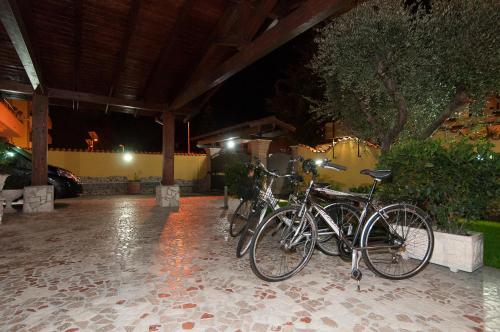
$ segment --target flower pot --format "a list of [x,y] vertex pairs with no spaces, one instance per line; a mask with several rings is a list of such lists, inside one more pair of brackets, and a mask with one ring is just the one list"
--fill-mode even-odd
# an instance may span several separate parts
[[434,252],[430,262],[448,267],[449,267],[451,271],[456,272],[459,270],[470,272],[474,271],[483,265],[483,233],[472,232],[468,235],[459,235],[440,232],[434,232],[435,240]]
[[127,184],[127,193],[130,194],[140,194],[141,190],[141,185],[140,181],[129,181]]
[[[472,272],[483,266],[483,233],[472,232],[468,235],[459,235],[435,231],[434,232],[434,248],[432,256],[430,260],[431,263],[448,267],[453,272],[458,272],[459,270],[467,272]],[[420,256],[419,258],[423,257],[424,252],[420,255],[417,253],[412,256]],[[423,230],[418,229],[417,232],[421,232],[422,236],[425,236]]]
[[22,189],[10,189],[6,190],[2,190],[0,193],[0,197],[4,198],[6,202],[6,207],[4,211],[5,212],[7,213],[16,212],[16,210],[12,208],[12,202],[17,199],[23,196],[24,190]]

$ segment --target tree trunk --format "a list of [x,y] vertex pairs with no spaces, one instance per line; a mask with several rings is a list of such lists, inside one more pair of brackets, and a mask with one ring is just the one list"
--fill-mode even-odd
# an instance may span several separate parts
[[403,130],[408,120],[408,110],[405,98],[401,94],[398,89],[397,85],[395,81],[388,72],[387,67],[384,61],[379,61],[378,65],[377,72],[394,104],[398,111],[397,118],[395,122],[392,127],[388,130],[381,142],[381,147],[383,152],[388,151],[390,147],[396,140],[400,134]]
[[470,99],[467,92],[465,88],[461,87],[457,87],[456,93],[454,97],[445,109],[441,113],[422,133],[419,138],[421,139],[425,139],[429,137],[454,113],[459,111],[469,103]]

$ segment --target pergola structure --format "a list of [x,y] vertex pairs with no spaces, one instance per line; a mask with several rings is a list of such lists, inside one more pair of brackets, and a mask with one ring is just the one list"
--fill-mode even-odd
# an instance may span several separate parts
[[33,157],[32,186],[47,185],[47,117],[49,104],[67,106],[68,112],[89,109],[107,112],[117,111],[140,115],[162,116],[163,120],[163,163],[162,186],[174,185],[174,123],[176,115],[187,118],[200,111],[219,85],[241,70],[308,29],[327,18],[340,14],[355,6],[356,0],[131,0],[0,0],[0,90],[5,97],[32,99],[32,151]]

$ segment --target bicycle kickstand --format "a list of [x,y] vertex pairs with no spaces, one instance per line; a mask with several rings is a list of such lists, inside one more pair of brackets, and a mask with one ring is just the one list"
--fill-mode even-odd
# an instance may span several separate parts
[[352,265],[351,278],[357,281],[357,291],[360,292],[360,281],[362,277],[362,273],[360,269],[359,268],[359,264],[361,257],[361,252],[358,250],[354,249],[352,253]]

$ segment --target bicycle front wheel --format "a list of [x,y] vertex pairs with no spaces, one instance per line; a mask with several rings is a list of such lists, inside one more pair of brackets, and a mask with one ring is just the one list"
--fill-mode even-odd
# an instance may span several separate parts
[[299,206],[289,206],[277,210],[261,223],[257,229],[250,246],[250,261],[252,270],[260,279],[271,282],[280,281],[285,280],[293,276],[303,269],[313,254],[317,236],[317,231],[314,219],[309,213],[305,214],[304,218],[300,218],[298,214],[300,210]]
[[238,236],[244,229],[249,217],[251,210],[252,205],[252,201],[247,199],[248,200],[242,200],[236,209],[230,220],[230,225],[229,232],[232,237]]
[[412,277],[422,271],[428,263],[432,255],[434,244],[434,237],[429,216],[422,210],[416,206],[405,204],[395,204],[383,208],[375,213],[368,221],[363,230],[361,241],[363,259],[368,268],[378,275],[388,279],[404,279]]

